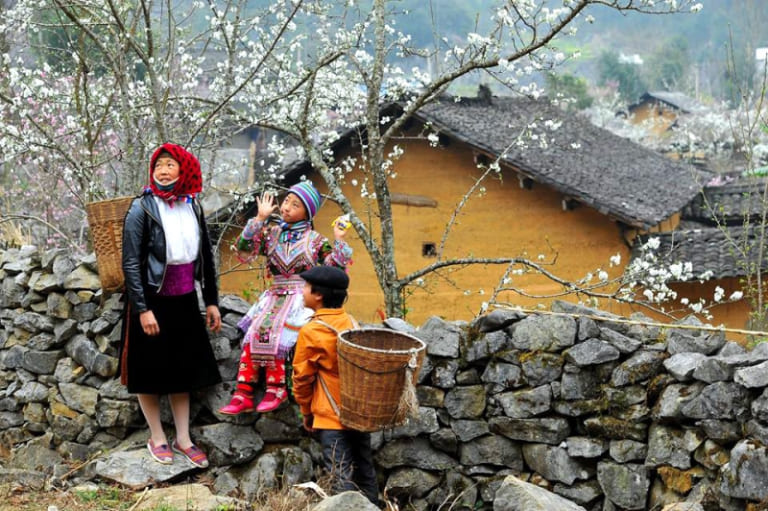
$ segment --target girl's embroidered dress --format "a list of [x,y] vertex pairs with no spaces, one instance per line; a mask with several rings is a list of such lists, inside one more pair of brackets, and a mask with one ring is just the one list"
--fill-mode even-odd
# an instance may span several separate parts
[[304,308],[302,293],[304,282],[298,274],[320,264],[331,265],[344,269],[351,260],[352,249],[346,242],[336,240],[332,243],[310,227],[309,221],[292,224],[271,225],[251,219],[237,242],[237,249],[251,252],[248,262],[259,255],[266,255],[268,276],[272,279],[272,284],[258,299],[238,325],[245,333],[244,343],[249,344],[252,359],[268,361],[275,359],[284,359],[295,344],[299,329],[311,315],[311,310]]
[[[343,269],[351,262],[352,248],[343,239],[331,242],[312,229],[309,220],[274,225],[252,218],[246,226],[236,244],[237,250],[250,252],[250,256],[242,261],[247,262],[261,255],[266,256],[268,277],[273,281],[268,289],[264,291],[238,325],[245,333],[237,378],[236,390],[230,403],[221,409],[221,413],[233,415],[254,410],[252,384],[258,382],[258,367],[265,367],[266,389],[264,397],[255,410],[263,413],[273,410],[288,398],[285,383],[285,359],[295,345],[299,330],[311,317],[313,311],[304,307],[302,290],[305,282],[298,275],[316,265],[332,265]],[[302,197],[310,219],[319,208],[319,195],[311,185],[299,184],[291,188],[290,192]],[[305,199],[309,190],[313,199]]]

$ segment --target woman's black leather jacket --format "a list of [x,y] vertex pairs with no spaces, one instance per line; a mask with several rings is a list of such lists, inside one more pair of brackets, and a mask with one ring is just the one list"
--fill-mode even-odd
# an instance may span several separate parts
[[[150,193],[134,199],[124,220],[122,260],[126,291],[134,314],[148,310],[145,293],[155,293],[159,291],[164,279],[166,267],[166,240],[157,204]],[[202,209],[199,203],[195,200],[192,205],[200,227],[200,245],[195,265],[195,277],[201,284],[205,306],[218,305],[218,293],[212,248]]]

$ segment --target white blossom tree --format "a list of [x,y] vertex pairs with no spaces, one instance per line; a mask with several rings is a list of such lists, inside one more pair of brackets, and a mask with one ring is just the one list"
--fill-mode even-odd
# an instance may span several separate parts
[[[303,92],[304,103],[290,132],[299,140],[315,168],[328,185],[331,196],[350,217],[372,260],[384,297],[387,315],[402,316],[405,290],[427,274],[443,268],[473,264],[529,264],[518,259],[495,259],[475,258],[441,259],[408,275],[400,275],[395,260],[395,233],[392,218],[390,182],[396,175],[394,163],[401,153],[396,141],[404,125],[413,113],[445,91],[454,82],[473,73],[486,73],[494,80],[519,93],[536,95],[540,93],[536,86],[524,80],[526,76],[554,67],[568,57],[557,50],[557,39],[572,33],[574,21],[582,16],[591,21],[590,9],[595,6],[650,12],[672,12],[682,9],[697,11],[702,6],[696,2],[628,0],[583,0],[495,2],[493,8],[481,15],[490,20],[490,29],[485,33],[470,33],[461,45],[452,45],[445,39],[435,42],[434,49],[411,48],[408,35],[398,32],[391,9],[392,2],[373,0],[368,11],[359,11],[361,22],[353,26],[354,37],[332,41],[333,47],[342,50],[343,56],[318,72],[312,71]],[[338,136],[335,126],[329,131],[326,117],[317,113],[332,106],[341,110],[343,118],[358,119],[366,137],[361,162],[335,162],[323,149]],[[363,169],[366,179],[360,186],[371,199],[374,215],[359,216],[342,192],[344,177],[355,166]],[[438,71],[429,77],[417,68],[407,71],[392,63],[392,55],[416,55],[439,62]],[[386,119],[380,118],[380,105],[387,100],[401,100],[403,107],[401,113]],[[380,236],[374,237],[372,226],[362,219],[375,218]],[[344,83],[362,85],[353,92],[339,86]]]
[[[306,7],[303,2],[277,2],[260,10],[249,9],[247,0],[223,2],[168,2],[100,0],[19,0],[5,10],[0,25],[0,34],[9,46],[0,59],[0,160],[6,202],[13,203],[11,218],[32,219],[51,227],[64,223],[60,235],[75,234],[84,223],[84,205],[93,200],[136,194],[147,179],[146,162],[150,151],[164,140],[191,146],[194,152],[214,161],[219,143],[259,118],[259,111],[280,95],[275,86],[282,69],[289,67],[305,35],[296,35],[294,20]],[[247,85],[250,94],[259,83],[271,83],[272,89],[257,102],[240,100]],[[48,215],[34,204],[51,203],[56,215]],[[69,244],[83,244],[82,236]]]
[[[700,10],[701,4],[692,0],[496,0],[478,15],[478,29],[458,42],[437,36],[430,47],[415,47],[397,25],[399,2],[385,0],[353,1],[296,0],[268,2],[262,9],[244,0],[151,2],[147,0],[17,0],[0,21],[0,35],[12,44],[0,62],[0,152],[5,182],[35,186],[43,172],[53,180],[38,195],[55,193],[59,204],[70,204],[74,212],[65,218],[82,220],[82,206],[90,200],[135,192],[145,178],[147,152],[160,141],[174,140],[214,159],[221,140],[249,125],[285,133],[296,141],[328,186],[330,197],[347,213],[372,260],[389,315],[401,316],[405,289],[432,270],[475,263],[509,264],[512,260],[442,259],[419,271],[401,275],[396,264],[390,188],[394,165],[401,152],[395,141],[409,117],[457,81],[479,72],[519,93],[537,95],[540,91],[527,78],[570,57],[557,50],[558,39],[573,33],[577,18],[591,23],[593,7],[653,13]],[[362,161],[336,161],[327,149],[343,128],[364,132]],[[376,213],[354,211],[341,186],[353,167],[363,169],[366,177],[361,185]],[[379,117],[382,103],[399,100],[403,109],[391,118]],[[264,178],[278,174],[282,162],[257,168]],[[285,147],[274,143],[272,151],[279,155]],[[412,69],[405,69],[397,62],[408,62]],[[53,226],[57,220],[38,219]],[[50,41],[65,41],[58,48]],[[58,37],[44,37],[53,30]]]

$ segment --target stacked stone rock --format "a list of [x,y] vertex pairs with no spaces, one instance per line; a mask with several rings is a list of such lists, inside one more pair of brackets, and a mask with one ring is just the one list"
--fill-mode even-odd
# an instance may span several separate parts
[[[435,509],[449,501],[454,509],[657,509],[674,502],[688,501],[690,509],[741,510],[768,497],[768,344],[749,351],[713,331],[680,327],[701,325],[691,318],[665,328],[640,324],[651,321],[637,314],[634,325],[599,311],[557,301],[550,315],[498,310],[471,323],[432,318],[418,329],[397,319],[385,321],[387,327],[409,332],[427,341],[427,356],[419,378],[420,414],[404,426],[375,434],[376,459],[386,493],[415,509]],[[7,451],[0,478],[32,487],[105,479],[138,488],[194,474],[195,468],[181,460],[167,467],[150,462],[143,447],[147,435],[135,400],[115,379],[122,306],[121,295],[102,296],[93,255],[79,258],[60,250],[41,252],[34,247],[0,251],[0,442]],[[195,397],[193,437],[209,452],[216,493],[253,499],[263,490],[312,479],[320,463],[319,445],[301,431],[295,407],[269,414],[232,418],[214,412],[228,399],[232,384],[223,384]],[[235,296],[223,296],[221,306],[225,327],[212,341],[225,381],[234,379],[241,337],[235,325],[250,305]]]

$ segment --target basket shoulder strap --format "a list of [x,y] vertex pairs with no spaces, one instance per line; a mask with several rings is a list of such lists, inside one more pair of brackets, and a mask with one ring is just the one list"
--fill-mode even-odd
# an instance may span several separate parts
[[338,335],[339,331],[328,323],[320,319],[313,319],[311,320],[322,325],[328,328]]
[[335,414],[339,417],[341,416],[340,410],[338,405],[333,397],[330,392],[320,372],[318,372],[317,375],[318,379],[323,390],[326,395]]
[[[324,392],[335,414],[339,417],[341,416],[340,408],[331,394],[326,383],[322,377],[321,373],[317,372],[317,377]],[[338,337],[339,331],[331,325],[324,321],[316,318],[311,321],[316,322],[329,329],[334,332]],[[358,328],[360,326],[355,319],[350,315],[354,328]]]
[[[311,320],[316,322],[328,328],[338,335],[339,331],[328,323],[320,319],[315,318]],[[353,316],[349,315],[352,325],[353,329],[358,329],[360,326],[356,319]]]

